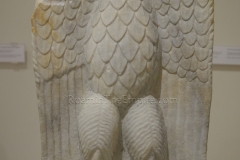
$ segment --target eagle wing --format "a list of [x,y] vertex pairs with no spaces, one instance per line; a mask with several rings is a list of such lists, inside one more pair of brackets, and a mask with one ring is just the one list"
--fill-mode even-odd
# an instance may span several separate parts
[[213,0],[154,0],[156,10],[157,21],[160,43],[162,47],[162,65],[160,106],[163,112],[167,129],[169,153],[169,160],[190,160],[195,159],[202,160],[206,160],[207,140],[211,100],[212,86],[212,75],[211,70],[213,47]]
[[[166,124],[168,137],[169,157],[170,160],[183,159],[189,160],[194,159],[206,159],[206,147],[211,97],[211,68],[213,37],[213,0],[151,0],[152,8],[148,0],[144,0],[139,3],[137,0],[130,0],[114,1],[110,1],[117,8],[119,17],[126,21],[130,19],[130,23],[136,22],[131,20],[132,12],[123,12],[126,5],[131,6],[134,14],[140,22],[144,23],[144,16],[139,16],[140,12],[134,11],[139,9],[141,2],[143,6],[143,11],[151,10],[151,20],[153,28],[157,27],[159,36],[155,34],[146,33],[149,40],[155,40],[158,36],[162,51],[161,95],[161,98],[176,98],[176,103],[172,102],[160,104]],[[83,77],[85,70],[84,46],[88,41],[92,32],[91,14],[95,11],[95,1],[83,1],[79,0],[71,1],[43,1],[39,0],[37,4],[32,20],[33,28],[33,58],[39,104],[42,141],[42,159],[81,159],[80,149],[77,126],[77,115],[76,104],[68,103],[65,98],[70,95],[73,97],[81,97],[83,92],[87,86],[87,82],[86,77]],[[140,33],[129,25],[128,30],[130,34],[133,38],[138,38]],[[109,1],[102,0],[100,6],[107,6]],[[110,18],[116,14],[108,14]],[[115,39],[121,33],[114,35]]]
[[83,46],[86,40],[86,35],[88,24],[89,15],[93,10],[94,3],[86,1],[77,0],[73,1],[44,1],[37,1],[35,10],[32,19],[32,33],[33,39],[32,44],[34,49],[33,52],[33,63],[36,80],[37,92],[39,103],[39,108],[41,132],[42,150],[42,159],[73,159],[71,160],[79,159],[81,155],[79,147],[79,139],[78,135],[76,102],[69,103],[68,98],[80,98],[87,84],[84,79],[84,66],[85,60],[83,52],[84,52]]

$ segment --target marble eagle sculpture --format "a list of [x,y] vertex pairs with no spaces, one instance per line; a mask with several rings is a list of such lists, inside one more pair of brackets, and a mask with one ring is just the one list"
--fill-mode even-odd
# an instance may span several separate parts
[[39,104],[40,124],[42,148],[42,160],[206,160],[207,140],[211,99],[211,70],[213,46],[213,0],[37,0],[35,10],[32,18],[33,52],[33,60]]

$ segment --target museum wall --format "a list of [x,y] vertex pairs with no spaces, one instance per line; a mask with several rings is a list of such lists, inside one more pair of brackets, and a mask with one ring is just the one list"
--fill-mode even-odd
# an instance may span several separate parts
[[[26,49],[26,63],[22,64],[6,64],[0,63],[0,160],[40,160],[40,134],[36,93],[32,66],[31,45],[31,25],[30,20],[34,5],[34,0],[12,0],[10,1],[1,1],[0,8],[0,43],[15,43],[24,44]],[[240,66],[229,66],[213,65],[213,96],[210,123],[209,139],[208,144],[208,160],[239,160],[240,156],[240,70]],[[235,46],[240,47],[240,12],[239,8],[240,4],[240,0],[215,0],[215,45],[226,46]]]

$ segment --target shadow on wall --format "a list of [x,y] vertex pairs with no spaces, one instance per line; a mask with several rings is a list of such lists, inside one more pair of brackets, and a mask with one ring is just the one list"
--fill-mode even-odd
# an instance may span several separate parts
[[2,144],[0,142],[0,160],[8,160],[6,152]]
[[240,71],[240,65],[213,65],[213,72],[214,70],[219,71]]

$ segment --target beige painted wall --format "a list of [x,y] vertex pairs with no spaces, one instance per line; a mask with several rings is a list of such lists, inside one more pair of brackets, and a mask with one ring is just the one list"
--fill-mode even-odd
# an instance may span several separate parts
[[[27,64],[0,64],[0,160],[40,160],[40,140],[37,104],[35,89],[34,77],[32,69],[31,54],[31,45],[30,47],[31,35],[30,18],[33,11],[34,0],[13,0],[9,1],[1,1],[0,8],[0,43],[4,43],[17,42],[26,46],[27,60]],[[212,104],[210,128],[208,154],[208,160],[240,160],[240,66],[213,66],[213,100]],[[215,0],[215,45],[240,46],[240,0]]]

